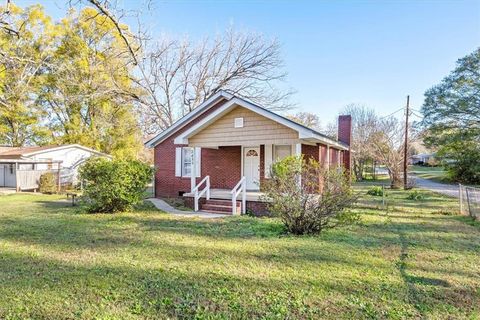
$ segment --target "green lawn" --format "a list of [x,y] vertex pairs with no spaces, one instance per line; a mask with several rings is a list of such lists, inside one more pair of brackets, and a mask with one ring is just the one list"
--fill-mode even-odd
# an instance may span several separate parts
[[[0,319],[141,319],[145,318],[272,319],[324,318],[335,319],[419,318],[440,319],[480,319],[480,225],[466,218],[453,215],[457,206],[454,200],[428,193],[423,201],[407,201],[404,191],[388,192],[388,210],[382,209],[379,197],[362,196],[357,208],[362,214],[361,224],[327,231],[318,237],[297,237],[284,235],[278,220],[243,217],[221,219],[214,221],[173,217],[147,207],[134,212],[114,215],[88,215],[59,201],[60,196],[20,194],[0,197]],[[363,195],[368,186],[359,186]]]
[[452,183],[443,167],[440,166],[436,167],[430,167],[418,166],[414,165],[409,167],[409,172],[414,174],[422,178],[431,180],[436,182],[445,183]]

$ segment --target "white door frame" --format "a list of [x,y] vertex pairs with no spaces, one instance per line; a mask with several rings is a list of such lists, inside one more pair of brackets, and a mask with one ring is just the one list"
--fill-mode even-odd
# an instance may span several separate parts
[[[244,177],[245,172],[244,171],[244,165],[245,149],[249,148],[253,148],[258,149],[259,159],[259,177],[258,181],[260,184],[261,176],[261,167],[260,169],[261,161],[261,149],[260,145],[254,146],[243,146],[242,144],[241,151],[241,177]],[[256,191],[259,191],[260,189],[260,185],[258,185],[257,189],[253,189]]]

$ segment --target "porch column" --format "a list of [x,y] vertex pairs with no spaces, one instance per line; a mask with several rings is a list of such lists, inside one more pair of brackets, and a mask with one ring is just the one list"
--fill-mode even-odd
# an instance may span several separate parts
[[195,148],[192,148],[192,153],[191,158],[192,156],[191,171],[191,191],[192,193],[196,185],[196,155]]

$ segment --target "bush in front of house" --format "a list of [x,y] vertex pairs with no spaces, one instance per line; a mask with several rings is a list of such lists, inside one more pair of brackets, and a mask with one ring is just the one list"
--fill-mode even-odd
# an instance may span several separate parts
[[153,174],[153,169],[147,164],[133,160],[110,160],[102,158],[91,158],[79,169],[80,179],[84,182],[83,199],[87,204],[89,212],[93,212],[112,213],[130,210],[134,205],[140,203],[143,199],[146,186],[152,180]]
[[413,190],[408,194],[407,199],[408,200],[418,201],[423,200],[425,199],[425,195],[420,192],[417,190]]
[[367,192],[368,195],[377,196],[382,196],[384,191],[383,192],[383,188],[380,186],[372,186]]
[[307,234],[319,234],[322,230],[344,224],[353,223],[358,219],[358,215],[348,209],[355,201],[357,196],[353,194],[348,178],[342,170],[326,170],[317,162],[313,160],[307,160],[302,157],[291,156],[273,164],[271,168],[270,179],[266,181],[264,189],[265,199],[270,201],[268,205],[270,212],[280,217],[288,232],[298,235]]
[[52,194],[57,192],[57,177],[54,173],[50,172],[48,172],[41,175],[39,181],[39,190],[41,193]]

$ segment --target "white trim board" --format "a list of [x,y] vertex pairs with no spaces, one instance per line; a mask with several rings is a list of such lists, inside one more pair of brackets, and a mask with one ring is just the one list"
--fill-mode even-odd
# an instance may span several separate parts
[[49,152],[54,151],[56,151],[71,148],[76,148],[96,154],[102,156],[111,158],[111,156],[106,154],[87,147],[77,144],[68,144],[70,145],[66,145],[54,146],[50,148],[29,152],[22,154],[23,157],[29,157],[31,156]]

